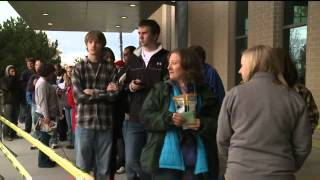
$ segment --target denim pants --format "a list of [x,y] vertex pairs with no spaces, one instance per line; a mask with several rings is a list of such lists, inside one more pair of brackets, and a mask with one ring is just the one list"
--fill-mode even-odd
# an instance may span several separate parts
[[[36,122],[37,124],[38,118],[42,115],[38,113],[36,111],[36,105],[34,104],[32,104],[31,108],[31,112],[32,120],[35,128]],[[31,134],[34,138],[39,139],[39,131],[34,129],[34,130]]]
[[129,120],[125,120],[123,124],[123,135],[125,146],[125,164],[127,179],[130,180],[134,179],[138,174],[142,180],[146,179],[150,179],[150,177],[141,169],[140,160],[142,149],[146,143],[147,135],[146,131],[141,123]]
[[65,113],[65,116],[68,128],[67,129],[67,138],[70,143],[71,144],[75,144],[72,142],[74,142],[72,130],[72,109],[70,108],[66,108],[64,109]]
[[[52,162],[48,156],[41,151],[39,149],[38,161],[38,165],[47,165],[51,163],[52,163]],[[49,146],[50,135],[49,134],[45,132],[40,131],[38,133],[39,137],[38,137],[40,142],[41,141],[44,145]]]
[[112,143],[112,129],[102,130],[98,130],[82,128],[77,126],[75,139],[76,141],[75,145],[76,155],[76,164],[79,168],[88,173],[93,170],[95,175],[95,179],[101,179],[106,178],[109,172],[110,167],[109,166],[111,157]]

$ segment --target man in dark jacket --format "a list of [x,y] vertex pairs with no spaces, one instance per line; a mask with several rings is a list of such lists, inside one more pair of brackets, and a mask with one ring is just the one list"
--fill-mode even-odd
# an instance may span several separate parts
[[139,161],[142,149],[146,143],[147,135],[139,114],[143,103],[147,95],[154,84],[164,79],[167,75],[167,59],[168,51],[162,48],[162,45],[157,42],[160,32],[160,27],[156,21],[152,20],[142,20],[139,25],[138,31],[139,35],[139,40],[141,44],[141,47],[136,49],[133,55],[129,57],[127,64],[127,71],[125,84],[128,89],[130,102],[129,103],[129,119],[124,121],[123,128],[123,132],[125,144],[126,168],[127,180],[135,179],[138,175],[142,179],[148,179],[147,174],[142,171]]
[[[21,122],[25,122],[25,131],[29,133],[31,132],[32,124],[31,110],[31,106],[27,104],[26,98],[23,98],[23,100],[20,105],[20,110],[19,121]],[[22,72],[20,76],[20,81],[22,85],[23,91],[24,89],[24,94],[26,94],[26,90],[27,84],[31,76],[31,75],[35,73],[34,66],[34,58],[26,58],[26,61],[27,69]]]
[[[16,69],[13,65],[8,65],[6,68],[5,72],[5,76],[0,80],[0,89],[2,96],[1,98],[3,99],[2,110],[5,117],[6,118],[11,122],[16,125],[17,125],[18,121],[19,109],[19,105],[22,100],[23,96],[23,91],[21,87],[16,74],[17,74]],[[4,136],[6,140],[10,141],[17,136],[14,130],[7,126],[4,126]]]

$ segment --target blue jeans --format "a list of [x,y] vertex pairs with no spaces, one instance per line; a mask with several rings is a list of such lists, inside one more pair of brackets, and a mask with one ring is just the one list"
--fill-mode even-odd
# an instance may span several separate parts
[[[36,110],[36,105],[34,104],[32,104],[31,109],[32,120],[35,128],[36,122],[37,124],[38,118],[39,118],[41,114],[37,113]],[[34,130],[31,134],[34,138],[39,139],[39,131],[34,129]]]
[[142,171],[140,163],[140,158],[142,150],[142,149],[146,143],[147,138],[147,134],[142,124],[138,122],[136,122],[129,120],[125,120],[123,124],[123,135],[125,146],[125,164],[127,179],[130,180],[134,179],[138,174],[141,179],[148,179],[148,175]]
[[[51,161],[50,159],[46,154],[39,150],[38,161],[38,166],[40,166],[47,165],[52,163],[52,159]],[[44,145],[49,146],[50,135],[49,134],[45,132],[39,131],[38,134],[39,141],[41,141]]]
[[72,130],[72,109],[70,108],[66,108],[64,109],[65,113],[65,116],[68,128],[67,134],[68,140],[70,143],[71,144],[75,144],[72,142],[74,142]]
[[88,129],[77,127],[76,132],[75,140],[76,140],[75,146],[76,154],[76,164],[79,168],[88,173],[94,169],[95,179],[102,179],[107,177],[110,168],[109,166],[111,157],[112,143],[112,130],[100,130]]

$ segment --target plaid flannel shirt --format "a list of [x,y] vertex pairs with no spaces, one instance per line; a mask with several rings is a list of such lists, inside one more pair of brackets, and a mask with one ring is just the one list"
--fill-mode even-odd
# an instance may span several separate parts
[[319,117],[319,113],[318,109],[311,92],[303,85],[301,84],[296,84],[295,89],[302,97],[305,101],[308,111],[308,117],[311,122],[312,127],[312,131],[313,133],[318,124]]
[[[114,65],[106,62],[101,59],[98,64],[97,72],[95,73],[92,66],[87,57],[86,57],[84,61],[76,64],[74,68],[72,78],[72,82],[74,93],[74,99],[77,105],[77,113],[76,117],[77,121],[77,126],[84,128],[90,129],[103,130],[108,129],[112,127],[112,104],[111,102],[115,100],[115,94],[111,94],[106,92],[106,88],[108,84],[112,79],[115,69]],[[94,89],[94,94],[91,96],[84,94],[83,89]]]

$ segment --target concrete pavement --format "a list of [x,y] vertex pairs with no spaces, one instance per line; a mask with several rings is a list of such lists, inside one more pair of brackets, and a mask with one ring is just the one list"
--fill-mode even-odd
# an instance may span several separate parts
[[[34,180],[70,180],[71,176],[65,170],[58,166],[54,168],[37,168],[37,162],[38,150],[30,150],[30,143],[23,139],[16,139],[10,142],[4,141],[7,146],[19,156],[17,158],[20,162],[26,169],[30,173]],[[320,180],[320,147],[313,147],[312,151],[301,170],[297,174],[297,180]],[[5,158],[1,151],[0,153],[0,174],[5,177],[6,180],[17,180],[22,178],[12,166],[9,161]],[[70,160],[71,162],[75,162],[74,154],[74,150],[70,150],[65,148],[66,142],[61,142],[60,144],[65,147],[56,149],[55,150],[59,155],[65,158]],[[320,133],[318,130],[313,137],[315,146],[320,145]],[[115,180],[125,180],[125,174],[116,176]]]

